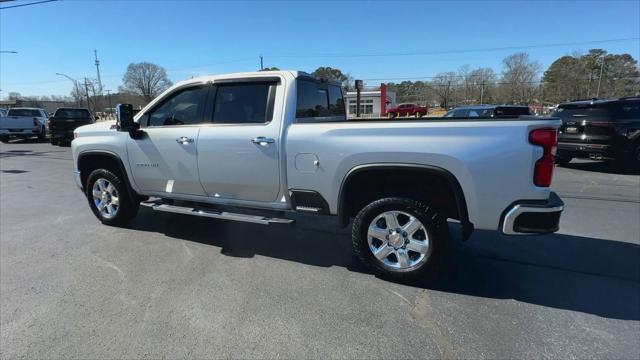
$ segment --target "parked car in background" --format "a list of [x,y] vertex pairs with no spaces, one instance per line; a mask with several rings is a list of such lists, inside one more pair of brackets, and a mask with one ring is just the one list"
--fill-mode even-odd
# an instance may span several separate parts
[[513,117],[494,120],[435,122],[408,119],[347,122],[340,84],[319,81],[312,75],[294,71],[269,71],[193,78],[176,84],[150,103],[133,118],[131,105],[120,105],[118,122],[105,121],[76,128],[72,148],[75,181],[86,197],[91,210],[99,220],[108,225],[123,225],[135,217],[140,205],[159,211],[276,226],[294,221],[295,214],[330,215],[342,226],[352,225],[352,243],[355,252],[374,272],[396,278],[418,276],[432,269],[447,240],[447,218],[459,220],[463,237],[468,238],[474,229],[499,230],[506,234],[549,233],[558,231],[563,202],[550,188],[553,171],[557,131],[561,120],[538,117]]
[[443,117],[453,117],[457,118],[476,117],[496,118],[507,117],[516,117],[526,115],[532,115],[529,106],[503,105],[474,105],[472,106],[466,106],[454,108],[446,113]]
[[426,116],[428,112],[428,108],[412,103],[403,103],[391,108],[387,109],[387,116],[390,117],[413,116],[419,117]]
[[95,122],[94,118],[91,114],[88,109],[82,108],[59,108],[49,120],[48,125],[49,125],[50,141],[52,145],[69,144],[73,139],[73,131],[80,126],[90,124]]
[[563,124],[559,131],[557,162],[562,165],[568,163],[574,158],[588,158],[596,160],[614,160],[620,165],[640,165],[640,97],[628,97],[626,98],[604,100],[596,99],[573,101],[559,105],[553,116],[561,119]]
[[47,134],[46,127],[48,120],[47,114],[43,109],[37,108],[12,108],[7,111],[7,115],[3,117],[0,117],[0,141],[7,142],[12,138],[27,138],[37,136],[39,140],[44,140]]

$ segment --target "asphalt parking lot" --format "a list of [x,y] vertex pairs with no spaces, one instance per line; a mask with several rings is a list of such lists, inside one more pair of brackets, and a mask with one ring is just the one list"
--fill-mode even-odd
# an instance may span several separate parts
[[423,284],[404,285],[388,282],[368,274],[353,256],[347,232],[324,230],[321,220],[311,228],[245,224],[142,211],[128,229],[100,225],[73,182],[70,149],[27,141],[0,145],[0,358],[13,358],[361,358],[638,358],[640,351],[640,174],[613,174],[601,163],[582,161],[557,169],[553,186],[567,204],[558,235],[507,238],[494,232],[477,232],[467,243],[454,238],[446,263],[437,278]]

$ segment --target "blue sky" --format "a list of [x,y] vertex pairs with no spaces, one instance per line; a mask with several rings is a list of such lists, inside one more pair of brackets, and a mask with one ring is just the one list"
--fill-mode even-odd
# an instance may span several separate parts
[[[203,1],[61,1],[0,10],[0,50],[17,50],[19,54],[0,54],[0,97],[16,90],[24,95],[69,94],[72,82],[54,74],[60,72],[79,79],[84,76],[95,77],[93,50],[97,48],[101,63],[101,72],[106,89],[116,90],[129,62],[149,61],[165,67],[174,83],[192,76],[259,69],[259,54],[264,54],[265,66],[312,71],[319,66],[335,67],[363,79],[419,78],[445,71],[454,71],[463,65],[491,67],[497,72],[501,71],[501,59],[517,50],[510,50],[410,56],[337,57],[309,56],[332,54],[369,54],[403,52],[427,52],[581,42],[598,40],[640,37],[640,1],[545,2],[541,1],[474,1],[460,2],[341,1],[225,2]],[[525,50],[545,68],[559,56],[598,47],[613,53],[628,53],[640,59],[640,40],[598,44],[572,45]],[[37,1],[29,0],[4,3],[2,7]],[[380,80],[365,80],[371,86]]]

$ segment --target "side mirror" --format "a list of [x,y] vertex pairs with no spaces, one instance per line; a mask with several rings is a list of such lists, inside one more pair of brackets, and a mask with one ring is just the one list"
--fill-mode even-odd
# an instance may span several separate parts
[[133,114],[134,116],[133,106],[130,104],[119,104],[116,106],[117,120],[116,124],[118,131],[129,132],[130,136],[135,139],[140,139],[142,135],[142,132],[139,128],[139,124],[134,122]]

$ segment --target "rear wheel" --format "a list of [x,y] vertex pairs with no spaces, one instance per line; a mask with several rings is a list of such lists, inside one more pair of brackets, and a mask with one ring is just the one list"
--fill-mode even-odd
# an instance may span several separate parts
[[8,138],[10,137],[0,137],[0,142],[4,143],[8,143],[10,139]]
[[43,126],[42,126],[39,133],[38,133],[37,137],[39,141],[44,141],[46,138],[46,128]]
[[391,197],[374,201],[362,209],[355,218],[352,230],[352,242],[354,250],[360,259],[377,275],[394,280],[411,280],[425,275],[433,270],[436,265],[447,234],[447,227],[446,220],[439,212],[422,202],[406,198]]
[[86,195],[90,206],[94,214],[103,224],[115,226],[121,226],[126,224],[137,215],[140,203],[133,201],[129,195],[128,189],[126,184],[120,175],[106,169],[96,169],[89,175],[86,186]]

